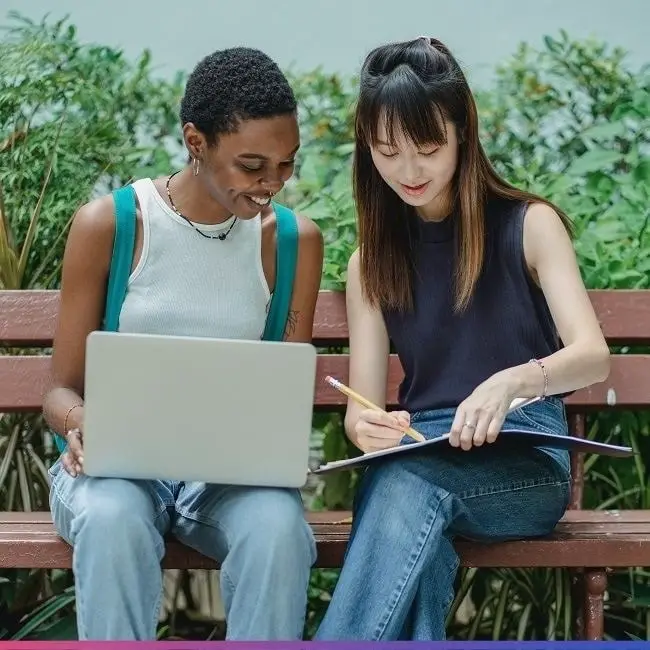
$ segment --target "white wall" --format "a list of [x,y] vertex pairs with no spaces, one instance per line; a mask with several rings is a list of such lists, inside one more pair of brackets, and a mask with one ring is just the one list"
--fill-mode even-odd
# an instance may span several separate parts
[[260,48],[276,59],[283,67],[292,64],[303,70],[322,65],[327,71],[355,72],[367,51],[381,42],[425,35],[438,37],[449,45],[467,69],[471,82],[482,84],[488,82],[493,65],[511,53],[522,39],[539,45],[543,35],[565,29],[573,36],[595,36],[630,51],[630,60],[635,66],[650,61],[650,40],[645,39],[650,23],[650,3],[646,0],[428,0],[118,0],[100,3],[94,0],[0,0],[0,25],[10,9],[19,10],[30,17],[39,18],[48,12],[57,19],[68,14],[78,27],[82,39],[122,47],[130,55],[136,55],[147,46],[151,50],[154,62],[165,75],[180,69],[189,70],[204,55],[215,49],[242,44]]

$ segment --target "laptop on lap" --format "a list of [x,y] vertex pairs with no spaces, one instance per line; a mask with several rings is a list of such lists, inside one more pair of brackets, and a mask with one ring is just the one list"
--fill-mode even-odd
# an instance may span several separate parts
[[138,479],[159,479],[241,485],[300,488],[307,480],[316,368],[316,349],[310,344],[105,332],[92,332],[87,339],[85,379],[84,434],[84,472],[90,476]]

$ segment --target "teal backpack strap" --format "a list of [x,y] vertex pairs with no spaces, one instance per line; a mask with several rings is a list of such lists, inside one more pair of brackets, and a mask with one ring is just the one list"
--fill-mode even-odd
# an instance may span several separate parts
[[[112,192],[115,205],[115,231],[112,255],[105,306],[105,311],[102,329],[109,331],[117,331],[122,304],[125,296],[132,262],[135,243],[136,223],[136,211],[135,192],[132,186],[126,186]],[[60,453],[64,452],[67,446],[63,439],[55,434],[54,439]]]
[[283,341],[293,292],[297,261],[298,245],[298,224],[296,214],[287,207],[274,203],[277,225],[277,232],[276,273],[275,286],[267,318],[263,339],[273,341]]
[[115,231],[112,257],[107,290],[103,327],[104,331],[117,331],[119,324],[119,317],[126,292],[132,264],[136,231],[136,208],[135,191],[132,185],[127,185],[112,192],[115,206]]

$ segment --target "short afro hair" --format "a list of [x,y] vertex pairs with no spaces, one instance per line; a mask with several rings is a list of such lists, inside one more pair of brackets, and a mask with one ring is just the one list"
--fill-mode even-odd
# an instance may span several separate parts
[[192,123],[205,135],[209,145],[215,144],[220,134],[236,132],[239,122],[251,119],[268,118],[295,112],[297,107],[295,96],[287,79],[278,66],[269,56],[256,49],[237,47],[217,51],[200,60],[188,79],[180,109],[181,124]]

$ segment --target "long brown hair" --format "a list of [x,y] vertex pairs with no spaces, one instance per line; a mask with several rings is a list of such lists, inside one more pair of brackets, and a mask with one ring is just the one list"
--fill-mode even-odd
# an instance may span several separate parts
[[545,199],[511,186],[496,173],[480,143],[476,103],[461,68],[446,46],[434,39],[420,38],[413,41],[386,45],[376,48],[367,56],[361,71],[359,96],[355,118],[355,149],[353,167],[353,184],[357,211],[362,285],[366,299],[374,306],[389,310],[405,311],[412,307],[412,284],[413,268],[407,219],[414,209],[402,201],[380,176],[371,158],[371,148],[377,145],[379,121],[384,120],[389,142],[393,144],[396,131],[402,133],[418,146],[447,144],[445,120],[453,123],[459,136],[458,166],[455,175],[452,197],[458,225],[458,246],[455,276],[455,308],[461,311],[468,305],[481,272],[485,253],[484,207],[489,197],[519,201],[546,203],[558,213],[568,231],[572,233],[571,222],[564,213]]

